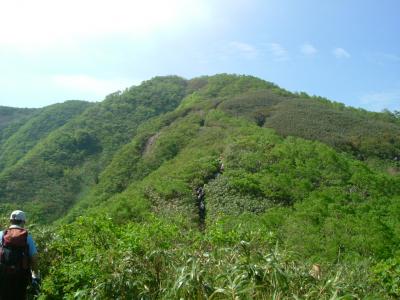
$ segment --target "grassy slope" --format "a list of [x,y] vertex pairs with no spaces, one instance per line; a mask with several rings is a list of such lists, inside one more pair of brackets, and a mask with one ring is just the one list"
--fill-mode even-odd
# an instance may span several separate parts
[[[141,219],[150,209],[163,215],[181,214],[196,222],[197,216],[194,189],[205,184],[207,195],[207,214],[211,223],[222,214],[237,216],[244,212],[268,213],[275,219],[280,216],[282,222],[270,227],[281,233],[284,240],[294,248],[303,244],[296,239],[310,238],[306,248],[298,251],[312,257],[318,241],[333,246],[325,250],[325,260],[336,260],[338,249],[351,255],[371,255],[385,258],[391,255],[399,241],[397,225],[391,223],[400,191],[400,178],[378,173],[361,163],[322,144],[294,138],[281,138],[269,130],[238,119],[233,119],[217,111],[212,111],[205,116],[205,126],[200,126],[201,116],[197,114],[188,115],[161,131],[159,142],[153,145],[152,153],[157,158],[146,155],[137,159],[131,167],[141,169],[140,176],[132,179],[123,192],[115,194],[112,181],[122,169],[111,167],[119,164],[114,162],[102,177],[104,182],[100,183],[103,193],[111,192],[109,200],[96,210],[110,215],[117,220]],[[351,233],[341,236],[325,234],[327,229],[341,225],[351,227]],[[225,173],[213,179],[217,169],[217,160],[220,155],[224,156]],[[153,161],[164,161],[160,166],[154,166]],[[271,209],[273,207],[285,207],[285,211]],[[132,152],[125,152],[126,156],[133,157]],[[372,230],[367,236],[365,228]],[[361,239],[359,244],[354,242],[357,238]],[[364,243],[365,239],[370,239],[370,243]],[[171,151],[170,144],[176,147]],[[184,140],[189,135],[190,139]]]
[[[91,213],[108,213],[117,220],[143,219],[150,209],[162,215],[173,215],[178,213],[197,223],[197,215],[194,189],[205,184],[207,194],[207,211],[209,219],[216,219],[220,214],[237,215],[247,212],[270,213],[275,221],[281,211],[272,207],[286,207],[281,220],[290,220],[273,224],[292,248],[297,244],[295,237],[303,236],[292,231],[308,226],[306,230],[318,230],[308,243],[324,238],[335,247],[324,254],[328,260],[334,260],[340,247],[344,247],[353,255],[364,253],[388,257],[399,239],[397,225],[390,224],[399,193],[399,176],[390,176],[373,170],[363,163],[344,153],[339,153],[334,149],[323,144],[292,137],[281,138],[268,128],[257,126],[257,122],[231,116],[218,109],[214,109],[214,98],[207,100],[207,94],[200,90],[198,94],[189,96],[177,110],[143,125],[134,139],[118,151],[111,162],[100,176],[99,182],[89,195],[73,210],[71,215],[78,215],[88,208]],[[324,233],[325,227],[334,226],[332,216],[343,216],[340,222],[351,222],[352,218],[360,219],[349,237],[338,238]],[[352,245],[351,237],[366,238],[363,229],[368,226],[377,230],[368,236],[372,241],[363,247]],[[223,158],[226,170],[223,176],[216,177],[219,156]],[[309,210],[320,217],[315,225],[309,215],[302,210]],[[310,256],[315,245],[303,250]],[[335,207],[344,208],[345,212],[336,212]],[[298,214],[290,207],[295,207],[302,212]],[[242,91],[247,94],[248,81]],[[370,214],[376,215],[373,219],[368,218]],[[147,143],[152,138],[151,146]],[[387,230],[387,235],[380,234]],[[307,236],[313,236],[308,231]]]

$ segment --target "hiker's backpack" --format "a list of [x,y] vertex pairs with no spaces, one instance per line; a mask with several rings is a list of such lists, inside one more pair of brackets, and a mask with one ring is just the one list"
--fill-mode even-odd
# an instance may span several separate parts
[[27,230],[20,228],[11,228],[4,231],[0,246],[0,275],[21,275],[26,274],[29,270],[29,253],[28,244],[27,240],[28,234]]

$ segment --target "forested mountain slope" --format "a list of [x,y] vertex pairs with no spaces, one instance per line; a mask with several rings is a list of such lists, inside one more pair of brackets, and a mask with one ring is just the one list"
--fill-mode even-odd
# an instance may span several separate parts
[[[400,181],[399,168],[400,146],[400,120],[395,113],[374,113],[352,108],[317,97],[288,92],[273,84],[254,77],[221,74],[186,80],[175,76],[157,77],[138,86],[107,96],[103,102],[92,104],[73,102],[64,104],[71,110],[62,117],[61,106],[54,107],[61,114],[54,123],[45,122],[52,113],[51,106],[35,114],[1,145],[2,169],[0,176],[0,201],[3,214],[16,207],[22,207],[40,224],[58,220],[54,236],[45,231],[37,232],[50,255],[43,256],[44,296],[51,298],[72,297],[110,299],[114,298],[179,299],[208,298],[212,299],[241,298],[295,297],[317,299],[336,299],[343,296],[357,299],[372,295],[389,298],[399,296],[394,275],[386,270],[398,267],[400,238]],[[309,275],[309,267],[314,263],[322,264],[325,273],[317,276]]]
[[334,103],[319,97],[311,97],[304,93],[279,96],[268,91],[258,91],[250,93],[243,94],[222,103],[219,108],[236,116],[244,116],[250,119],[254,119],[259,125],[275,129],[278,133],[284,136],[296,136],[312,140],[317,140],[332,146],[341,151],[349,152],[357,158],[362,160],[374,158],[393,160],[399,158],[400,140],[400,119],[393,114],[387,113],[374,113],[359,109],[350,108],[338,103]]
[[38,109],[13,108],[11,107],[0,106],[0,147],[4,141],[23,124],[28,120],[31,115],[38,111]]
[[0,146],[0,171],[5,168],[12,166],[30,150],[41,140],[45,138],[51,132],[62,126],[69,121],[81,113],[90,106],[90,102],[76,101],[68,101],[64,103],[52,105],[39,110],[32,116],[14,133]]
[[20,120],[33,114],[38,109],[18,108],[14,108],[10,107],[0,106],[0,129],[3,129],[11,123]]

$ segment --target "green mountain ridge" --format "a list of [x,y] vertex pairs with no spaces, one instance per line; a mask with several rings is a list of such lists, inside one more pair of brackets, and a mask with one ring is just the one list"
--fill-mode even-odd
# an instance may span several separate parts
[[11,123],[28,116],[32,115],[37,109],[19,108],[8,107],[4,106],[0,106],[0,125],[2,129],[9,125]]
[[[303,93],[291,93],[273,84],[251,76],[219,74],[187,80],[176,76],[156,77],[137,86],[108,96],[100,103],[69,102],[42,109],[29,117],[0,144],[0,207],[3,214],[16,207],[25,209],[36,222],[49,224],[57,220],[56,239],[48,241],[51,255],[44,257],[45,290],[50,300],[81,292],[84,298],[156,298],[171,299],[205,297],[225,299],[220,285],[227,289],[228,283],[218,275],[239,272],[247,279],[243,298],[259,298],[279,292],[283,298],[296,294],[300,297],[315,299],[329,298],[333,295],[351,295],[357,298],[370,294],[383,295],[393,288],[387,267],[397,263],[400,238],[400,174],[400,120],[396,114],[367,112]],[[298,287],[280,280],[265,286],[269,266],[265,266],[263,280],[253,273],[264,258],[256,253],[270,253],[278,243],[280,248],[276,263],[282,273],[297,279]],[[364,270],[359,277],[349,271],[334,285],[331,280],[323,295],[312,294],[325,283],[314,280],[305,269],[310,262],[318,262],[332,269],[325,276],[333,276],[339,269],[352,267]],[[198,259],[199,277],[178,285],[180,273],[174,267],[190,268],[190,259]],[[200,201],[195,194],[201,187],[206,197]],[[233,258],[227,262],[221,252],[225,248]],[[357,283],[372,279],[357,291]],[[285,259],[292,261],[300,269],[285,264]],[[130,280],[138,286],[125,286]],[[396,289],[389,295],[400,295]],[[292,257],[284,251],[296,253]],[[224,264],[228,269],[217,269]]]
[[0,146],[7,139],[23,124],[28,120],[31,115],[38,111],[38,109],[24,109],[1,106],[0,107]]
[[91,104],[87,102],[77,101],[68,101],[64,103],[52,105],[39,110],[39,112],[33,116],[9,138],[1,145],[0,154],[0,170],[8,167],[12,165],[26,154],[30,150],[42,139],[43,139],[51,132],[62,126],[76,116],[83,112]]

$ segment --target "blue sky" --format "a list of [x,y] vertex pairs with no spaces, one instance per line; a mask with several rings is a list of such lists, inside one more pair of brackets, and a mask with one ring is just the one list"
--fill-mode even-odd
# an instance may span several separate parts
[[302,91],[354,106],[376,111],[387,109],[400,111],[400,1],[396,0],[245,0],[148,0],[144,1],[128,0],[68,0],[30,0],[10,1],[0,0],[0,105],[19,107],[39,107],[71,99],[101,101],[107,94],[137,84],[154,76],[174,74],[188,78],[219,73],[233,73],[253,75],[275,83],[291,91]]

